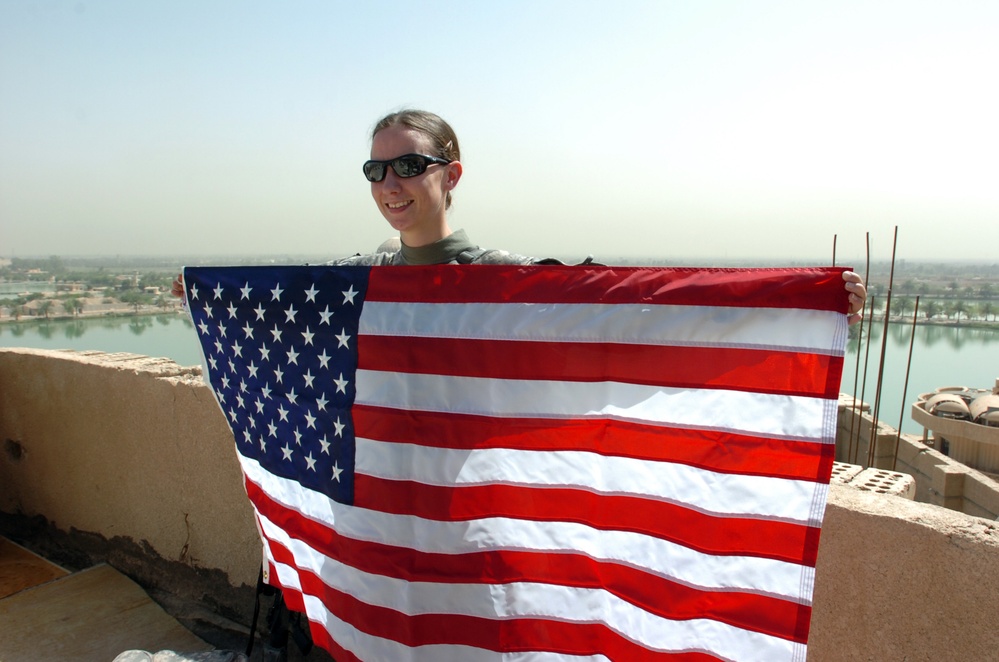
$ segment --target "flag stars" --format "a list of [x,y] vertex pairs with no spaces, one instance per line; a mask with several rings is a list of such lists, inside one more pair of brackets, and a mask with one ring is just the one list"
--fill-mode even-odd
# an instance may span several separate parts
[[244,441],[248,444],[252,444],[252,437],[249,431],[250,430],[244,430],[243,433],[244,437]]
[[226,338],[226,328],[224,324],[225,323],[220,322],[218,325],[219,332],[219,336],[224,338],[225,336]]
[[315,334],[311,332],[307,325],[305,329],[302,333],[304,340],[304,344],[308,346],[309,345],[313,345],[313,338]]
[[214,290],[214,299],[217,300],[221,300],[223,289],[220,283],[218,283],[216,288]]
[[248,373],[251,378],[255,378],[257,376],[258,368],[252,360],[247,367]]
[[296,426],[296,430],[295,428],[294,433],[295,441],[297,446],[301,446],[302,444],[302,435]]
[[220,380],[221,383],[224,389],[227,390],[229,389],[230,380],[227,376],[223,375]]
[[245,408],[244,400],[243,399],[242,395],[238,394],[237,393],[236,398],[237,406],[241,409]]
[[335,435],[338,437],[342,437],[344,428],[345,428],[345,424],[343,424],[338,416],[335,422],[334,421]]
[[337,390],[337,392],[346,394],[346,387],[349,382],[343,378],[343,375],[341,371],[338,379],[334,380]]
[[259,349],[261,356],[261,361],[269,361],[269,349],[265,344],[261,344]]
[[233,343],[232,350],[234,356],[242,357],[242,347],[237,341]]
[[292,387],[286,394],[286,397],[291,404],[297,404],[297,395]]
[[190,289],[189,288],[190,295],[191,300],[198,299],[198,291],[195,283],[192,283]]
[[237,419],[237,413],[233,407],[229,412],[229,415],[233,423],[236,423]]
[[302,376],[305,383],[305,388],[312,388],[315,377],[311,375],[311,369],[308,369]]
[[320,325],[325,324],[330,325],[330,318],[334,313],[329,310],[329,306],[327,305],[324,310],[319,313],[321,318]]
[[297,312],[292,304],[286,311],[286,322],[291,323],[295,323],[296,319]]
[[277,438],[277,426],[272,422],[267,424],[269,437],[270,436],[274,438]]
[[284,409],[283,405],[279,405],[278,413],[280,420],[287,422],[288,420],[287,416],[289,412]]
[[319,441],[321,446],[321,452],[325,454],[329,455],[329,448],[331,444],[326,438],[325,434]]
[[317,356],[317,360],[318,359],[322,368],[328,369],[328,363],[331,358],[326,352],[324,348],[321,354]]
[[338,348],[341,347],[348,348],[348,342],[351,336],[347,334],[345,328],[343,328],[341,333],[335,336],[338,341]]
[[203,335],[207,335],[209,332],[209,328],[205,320],[202,320],[199,324],[199,329],[202,334]]
[[234,304],[230,303],[230,304],[227,309],[229,313],[230,317],[230,319],[235,319],[237,316],[237,309]]
[[282,330],[275,324],[274,328],[271,331],[273,338],[275,342],[281,342]]
[[292,460],[292,449],[286,444],[282,449],[283,458],[282,459],[290,461]]
[[316,399],[316,404],[319,411],[325,411],[328,401],[325,397],[325,392]]
[[271,399],[271,390],[268,383],[265,382],[264,386],[261,389],[261,393],[265,399]]
[[247,299],[248,301],[251,289],[247,281],[243,288],[240,288],[241,296],[241,300]]
[[315,423],[316,419],[310,412],[306,412],[305,416],[307,428],[316,429]]
[[204,307],[206,317],[209,318],[213,318],[213,311],[210,304],[206,303]]
[[258,305],[254,311],[256,315],[258,321],[264,321],[265,312],[266,312],[262,305],[258,303]]
[[272,301],[280,301],[280,297],[283,292],[283,288],[282,290],[279,283],[271,290],[272,296]]
[[217,353],[222,354],[223,352],[223,347],[221,342],[220,339],[216,338],[214,345]]
[[345,304],[349,303],[353,305],[354,303],[354,298],[358,293],[356,290],[355,292],[351,283],[348,290],[342,292],[344,299],[343,303]]
[[332,469],[332,479],[340,483],[340,475],[343,470],[338,467],[338,463],[334,462]]
[[320,291],[316,289],[314,284],[312,284],[309,290],[304,291],[309,302],[315,303],[315,297]]
[[262,414],[264,409],[264,403],[258,398],[254,403],[258,414]]
[[260,447],[262,452],[266,452],[266,442],[263,436],[262,435],[259,439],[259,441]]
[[244,326],[243,329],[246,339],[253,339],[253,328],[248,321]]
[[307,465],[307,469],[316,472],[315,466],[317,461],[312,457],[311,451],[305,458]]
[[283,372],[278,365],[274,370],[275,378],[277,383],[283,383]]
[[287,355],[288,363],[289,365],[293,364],[297,365],[297,359],[299,354],[292,345],[288,350]]

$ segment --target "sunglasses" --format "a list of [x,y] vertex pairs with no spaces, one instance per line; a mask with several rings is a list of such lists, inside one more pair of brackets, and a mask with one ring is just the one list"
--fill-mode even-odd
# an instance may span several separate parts
[[370,160],[364,163],[363,170],[365,176],[369,182],[380,182],[385,178],[387,171],[386,166],[390,166],[398,177],[403,178],[415,177],[424,173],[430,164],[450,164],[451,160],[420,154],[407,154],[393,159],[381,161],[377,160]]

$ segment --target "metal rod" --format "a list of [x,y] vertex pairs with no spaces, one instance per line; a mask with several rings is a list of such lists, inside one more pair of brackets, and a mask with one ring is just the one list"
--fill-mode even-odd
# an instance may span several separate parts
[[906,404],[907,392],[907,388],[910,372],[914,342],[917,326],[917,318],[920,299],[918,295],[915,300],[915,308],[913,316],[912,329],[910,340],[910,344],[905,377],[903,389],[902,402],[893,456],[892,470],[896,471],[898,452],[900,442],[901,430]]
[[889,325],[895,263],[898,230],[898,226],[895,227],[889,281],[885,311],[884,328],[882,340],[875,400],[872,431],[868,466],[872,466],[874,458],[874,444],[879,423],[881,390],[882,386]]
[[[857,392],[861,351],[864,345],[863,321],[857,328],[858,339],[854,381],[852,393],[853,399],[851,406],[850,429],[848,439],[848,446],[845,458],[847,462],[851,462],[853,455],[854,433],[854,426],[857,419],[860,406],[857,397]],[[868,281],[870,265],[870,233],[866,232],[866,267],[864,280],[865,288]]]
[[837,240],[837,236],[838,235],[834,234],[833,242],[832,265],[834,268],[836,265],[836,254]]
[[[866,384],[872,336],[873,319],[874,315],[875,301],[876,297],[870,296],[870,310],[868,318],[868,341],[865,348],[865,355],[863,373],[861,384],[861,402],[864,401],[866,390]],[[861,429],[858,424],[857,431],[857,444],[856,453],[859,454],[859,441]],[[853,463],[856,463],[856,454],[853,459]]]

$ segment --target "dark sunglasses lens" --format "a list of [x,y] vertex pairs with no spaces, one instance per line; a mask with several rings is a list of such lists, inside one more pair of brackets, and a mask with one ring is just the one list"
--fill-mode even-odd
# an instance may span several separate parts
[[371,182],[378,182],[383,180],[385,175],[385,163],[374,161],[367,161],[363,167],[363,171],[366,178]]
[[427,167],[427,162],[422,156],[416,155],[407,155],[396,159],[392,161],[392,166],[395,172],[399,177],[404,178],[414,177],[423,173]]

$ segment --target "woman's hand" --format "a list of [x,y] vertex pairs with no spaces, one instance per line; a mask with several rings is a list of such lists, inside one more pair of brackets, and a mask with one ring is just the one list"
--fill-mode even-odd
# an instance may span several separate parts
[[860,276],[853,272],[847,271],[842,274],[843,278],[846,283],[845,288],[849,294],[848,323],[852,325],[860,322],[862,318],[867,295],[866,289]]
[[172,283],[171,292],[172,295],[179,298],[184,298],[184,290],[183,275],[179,273]]

